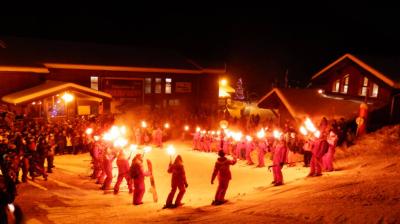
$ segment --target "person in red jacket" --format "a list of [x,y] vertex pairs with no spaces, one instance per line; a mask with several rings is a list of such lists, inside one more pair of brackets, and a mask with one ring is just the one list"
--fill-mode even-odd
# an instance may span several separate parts
[[130,168],[130,173],[131,177],[133,180],[134,187],[133,196],[133,203],[134,205],[138,205],[143,204],[142,200],[145,192],[145,184],[144,180],[145,176],[149,176],[150,174],[149,172],[144,171],[143,163],[143,159],[141,154],[136,154],[136,155],[133,159],[132,164]]
[[118,168],[118,177],[116,182],[114,186],[114,194],[118,194],[121,182],[125,178],[126,181],[128,186],[129,192],[130,193],[132,193],[132,188],[131,179],[129,173],[129,162],[130,156],[128,152],[124,149],[119,149],[116,163]]
[[227,201],[224,199],[231,177],[230,166],[236,164],[237,161],[235,156],[233,160],[231,160],[226,158],[223,149],[218,152],[219,157],[216,163],[215,164],[214,169],[211,180],[211,184],[213,184],[216,177],[218,174],[218,178],[219,184],[216,192],[215,199],[212,203],[212,205],[219,205],[224,203]]
[[[171,190],[169,194],[167,199],[166,204],[163,208],[169,208],[178,207],[183,205],[181,201],[185,193],[188,186],[187,182],[184,168],[182,158],[179,154],[172,165],[172,163],[169,164],[168,173],[172,173],[171,188]],[[177,188],[179,188],[179,192],[176,198],[174,206],[172,203]]]
[[310,172],[307,177],[321,176],[322,174],[322,158],[327,151],[328,151],[329,145],[327,141],[326,140],[326,135],[325,133],[321,133],[321,134],[314,142],[313,140],[312,152],[312,156],[310,166]]
[[273,149],[273,163],[272,167],[274,180],[272,183],[276,186],[282,185],[283,181],[282,168],[286,160],[287,150],[286,142],[285,141],[282,135],[277,141]]

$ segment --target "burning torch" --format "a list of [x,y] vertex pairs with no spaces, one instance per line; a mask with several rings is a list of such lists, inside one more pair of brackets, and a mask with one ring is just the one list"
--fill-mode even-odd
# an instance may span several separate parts
[[172,156],[174,156],[176,152],[175,147],[174,149],[173,145],[169,145],[167,148],[167,153],[170,157],[170,163],[172,163]]

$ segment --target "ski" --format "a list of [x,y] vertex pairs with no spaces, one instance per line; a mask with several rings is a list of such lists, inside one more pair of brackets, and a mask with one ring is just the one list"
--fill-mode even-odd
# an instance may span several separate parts
[[157,195],[155,183],[153,174],[152,165],[151,161],[148,159],[147,158],[147,163],[148,169],[150,173],[150,185],[151,183],[150,192],[152,193],[153,197],[153,201],[156,202],[158,201],[158,197]]

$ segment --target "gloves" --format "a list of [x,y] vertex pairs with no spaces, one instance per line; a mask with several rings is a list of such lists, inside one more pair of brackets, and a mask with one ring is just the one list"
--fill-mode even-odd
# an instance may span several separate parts
[[212,179],[211,183],[213,186],[214,181]]
[[284,162],[281,162],[280,165],[282,168],[284,164]]
[[188,186],[187,182],[186,184],[185,182],[185,188],[189,187]]

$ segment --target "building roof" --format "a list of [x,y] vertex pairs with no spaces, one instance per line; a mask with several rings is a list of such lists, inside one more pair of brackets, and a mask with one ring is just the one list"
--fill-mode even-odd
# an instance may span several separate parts
[[368,56],[361,57],[357,57],[351,54],[347,53],[330,64],[322,69],[312,77],[312,80],[322,75],[327,71],[336,65],[344,60],[350,60],[357,64],[390,86],[394,88],[400,88],[400,58],[389,58],[367,57]]
[[[217,68],[213,67],[209,68],[205,67],[200,68],[191,61],[173,51],[165,49],[159,50],[147,48],[101,44],[72,42],[56,41],[33,39],[3,37],[0,38],[5,46],[0,48],[0,66],[7,66],[36,67],[32,65],[44,68],[64,68],[83,69],[126,70],[131,71],[135,67],[134,71],[141,71],[146,68],[145,72],[163,72],[200,73],[218,73],[225,72],[225,67],[223,66]],[[150,67],[155,70],[149,70]]]
[[258,105],[259,107],[267,109],[277,109],[276,107],[277,101],[283,105],[289,112],[292,117],[296,120],[302,121],[305,117],[318,118],[325,117],[329,119],[336,119],[341,118],[350,119],[354,118],[358,115],[359,107],[361,102],[339,99],[341,98],[333,98],[320,93],[315,89],[285,89],[275,88],[272,90],[259,100]]
[[84,86],[78,85],[74,83],[64,82],[58,81],[48,80],[44,83],[31,88],[30,88],[7,95],[2,97],[2,101],[15,105],[32,101],[59,93],[65,91],[74,91],[87,96],[86,98],[98,101],[107,98],[111,99],[112,96],[110,94],[92,89]]

